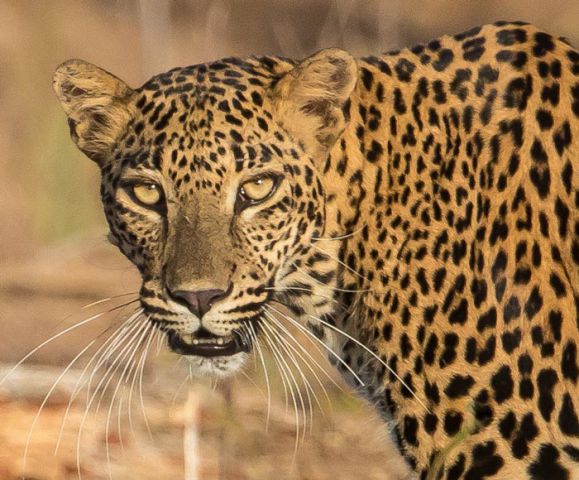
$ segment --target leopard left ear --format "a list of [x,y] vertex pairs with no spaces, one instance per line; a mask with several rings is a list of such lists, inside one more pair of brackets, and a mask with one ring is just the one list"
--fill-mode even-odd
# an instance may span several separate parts
[[347,102],[354,89],[358,76],[358,68],[355,60],[348,52],[335,48],[329,48],[321,51],[304,60],[286,74],[278,81],[273,90],[273,103],[279,121],[291,134],[308,145],[316,155],[328,152],[343,131],[347,123]]
[[63,63],[56,69],[53,80],[53,88],[68,118],[71,136],[79,149],[102,167],[106,162],[111,149],[125,130],[132,116],[130,102],[134,95],[134,91],[121,80],[102,69],[82,60],[74,59]]

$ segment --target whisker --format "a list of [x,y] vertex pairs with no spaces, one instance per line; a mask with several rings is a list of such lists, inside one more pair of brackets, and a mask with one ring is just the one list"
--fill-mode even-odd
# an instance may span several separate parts
[[140,325],[140,317],[144,309],[139,309],[130,317],[130,321],[126,323],[122,330],[121,334],[116,337],[105,349],[100,355],[96,362],[92,372],[88,379],[86,388],[87,402],[90,395],[92,383],[96,374],[107,361],[114,352],[120,347],[122,348],[121,343],[137,332]]
[[329,241],[342,240],[353,236],[360,232],[364,229],[366,225],[364,224],[363,226],[352,232],[338,236],[334,237],[312,237],[312,240],[316,241],[325,240]]
[[[289,366],[283,357],[276,345],[275,342],[276,337],[269,334],[267,329],[263,329],[264,334],[268,337],[271,350],[275,357],[277,357],[280,363],[280,367],[284,364],[285,368],[280,368],[280,371],[284,371],[288,384],[290,393],[294,407],[296,427],[296,434],[294,448],[293,461],[296,457],[299,444],[300,432],[300,426],[298,406],[296,396],[293,387],[297,388],[299,394],[299,388]],[[303,398],[300,394],[302,409],[305,408],[303,402]],[[268,324],[264,323],[265,327]]]
[[[280,330],[274,332],[274,325],[268,324],[267,326],[273,334],[276,334],[279,346],[284,350],[293,363],[303,381],[308,402],[308,411],[310,418],[310,432],[313,424],[313,418],[312,399],[310,391],[321,411],[322,407],[318,397],[305,374],[297,361],[296,357],[293,352],[297,353],[304,363],[309,367],[307,363],[295,348],[285,340],[285,339],[279,332]],[[302,431],[302,441],[305,441],[306,428],[307,424],[306,419],[306,412],[304,409],[304,427]]]
[[123,322],[99,348],[95,352],[84,368],[79,377],[72,392],[64,414],[56,444],[54,452],[54,456],[58,452],[67,419],[73,402],[78,394],[82,390],[81,383],[88,370],[99,354],[109,343],[119,336],[123,336],[127,326],[136,321],[137,317],[131,316]]
[[319,318],[312,315],[307,315],[311,318],[318,321],[323,325],[340,334],[347,338],[358,345],[381,363],[412,395],[423,408],[429,413],[431,413],[430,411],[417,395],[404,381],[392,368],[375,353],[370,349],[362,343],[353,337],[337,327]]
[[253,325],[252,323],[251,325],[252,334],[253,338],[253,342],[256,348],[256,350],[260,359],[264,374],[266,384],[267,394],[267,405],[266,428],[266,432],[268,431],[271,411],[271,387],[268,373],[262,350]]
[[152,338],[152,336],[150,336],[146,346],[145,347],[140,364],[139,384],[140,404],[141,410],[150,439],[152,440],[153,437],[147,415],[144,401],[143,388],[143,381],[144,369],[147,358],[148,353]]
[[[110,459],[110,447],[109,443],[110,429],[110,421],[115,400],[116,397],[122,383],[125,375],[130,366],[133,364],[135,355],[141,343],[146,337],[152,326],[150,322],[147,327],[146,327],[131,351],[130,351],[128,359],[126,360],[126,364],[120,376],[111,398],[109,408],[107,414],[105,428],[105,445],[109,477],[112,479],[112,475]],[[96,410],[98,411],[100,404],[100,400]]]
[[282,312],[276,309],[270,305],[268,305],[267,308],[271,309],[281,315],[303,332],[305,333],[318,343],[324,348],[340,363],[345,367],[348,371],[360,384],[364,388],[365,384],[349,365],[335,352],[327,345],[323,341],[317,337],[305,327],[298,322],[292,318],[286,315]]
[[88,309],[100,304],[104,303],[120,298],[133,295],[138,295],[138,292],[130,292],[122,294],[121,294],[105,298],[88,304],[81,307],[79,308],[82,310]]
[[[127,352],[138,335],[138,329],[132,336],[126,344],[117,354],[115,359],[107,369],[99,382],[95,388],[95,392],[87,400],[87,404],[79,428],[77,436],[76,452],[77,470],[79,478],[81,477],[80,462],[80,449],[82,437],[82,432],[91,407],[102,384],[106,382],[103,388],[103,393],[106,391],[111,381],[114,374],[119,368],[116,364],[126,358]],[[93,370],[92,378],[95,372]],[[137,321],[135,325],[139,325]]]
[[341,265],[349,271],[356,275],[360,278],[368,282],[370,282],[370,280],[366,277],[362,275],[358,272],[349,266],[338,258],[331,255],[327,252],[316,245],[315,244],[311,244],[312,247],[325,255],[331,259],[335,261]]
[[82,326],[94,321],[111,312],[127,306],[132,303],[133,303],[139,300],[134,300],[106,311],[92,316],[69,327],[46,340],[26,354],[20,361],[16,363],[0,381],[1,386],[13,372],[29,358],[49,343],[74,330]]
[[23,464],[24,462],[24,472],[26,469],[27,456],[33,432],[37,422],[42,412],[50,397],[62,379],[68,372],[70,369],[83,354],[93,346],[97,339],[91,341],[88,345],[81,350],[66,367],[57,378],[45,396],[34,418],[28,434],[25,446]]
[[[134,390],[138,376],[139,368],[144,351],[141,353],[141,357],[138,362],[133,362],[131,369],[127,375],[127,382],[131,377],[129,390],[128,403],[129,423],[132,434],[135,436],[134,429],[133,419],[132,415],[133,395]],[[161,332],[158,330],[154,330],[150,337],[153,337],[157,333]],[[151,320],[149,315],[149,317],[147,317],[147,321]],[[152,339],[150,338],[147,347]],[[152,327],[153,325],[151,322],[150,324]]]
[[[293,341],[298,348],[303,351],[305,355],[309,358],[311,362],[321,370],[330,381],[342,391],[342,388],[330,375],[297,340],[287,328],[269,312],[263,312],[274,324],[279,329],[286,334],[289,339]],[[323,383],[315,371],[306,358],[297,351],[295,347],[288,343],[287,346],[295,352],[308,368],[314,376],[321,388],[329,404],[331,404],[331,400]],[[323,413],[323,409],[321,406],[319,401],[317,403]]]
[[293,265],[296,269],[298,271],[302,273],[307,276],[313,280],[318,284],[330,289],[334,291],[345,293],[361,293],[372,292],[372,289],[344,289],[336,287],[331,286],[324,283],[314,277],[309,273],[305,270],[299,267],[294,263]]
[[338,300],[327,295],[320,294],[314,293],[308,288],[297,287],[293,287],[264,287],[264,290],[279,292],[288,291],[299,291],[306,292],[311,296],[320,297],[326,299],[331,302],[336,303],[341,309],[348,310]]

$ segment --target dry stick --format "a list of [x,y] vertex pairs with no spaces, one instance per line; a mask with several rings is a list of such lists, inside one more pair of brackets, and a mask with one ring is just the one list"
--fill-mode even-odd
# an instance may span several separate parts
[[184,406],[184,435],[183,439],[184,455],[185,480],[200,480],[199,474],[200,470],[199,453],[200,446],[198,425],[200,417],[200,399],[198,393],[190,387],[187,399]]

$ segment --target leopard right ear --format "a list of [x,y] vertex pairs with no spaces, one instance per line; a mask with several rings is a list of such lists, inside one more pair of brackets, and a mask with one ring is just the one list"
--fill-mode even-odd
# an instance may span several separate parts
[[102,69],[82,60],[67,60],[56,69],[53,80],[53,88],[68,118],[71,136],[79,149],[102,167],[106,162],[111,149],[125,131],[132,116],[130,101],[136,93],[121,80]]

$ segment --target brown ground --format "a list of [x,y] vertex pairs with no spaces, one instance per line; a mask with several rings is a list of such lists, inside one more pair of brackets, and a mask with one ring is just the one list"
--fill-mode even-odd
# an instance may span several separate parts
[[[144,379],[144,402],[152,436],[147,433],[137,392],[132,399],[132,429],[128,419],[126,387],[116,398],[124,397],[119,416],[118,401],[111,410],[110,429],[106,427],[111,394],[116,381],[109,386],[98,412],[93,408],[86,417],[80,444],[80,471],[84,480],[112,478],[113,480],[185,478],[183,451],[187,450],[187,462],[199,462],[198,479],[257,480],[402,479],[404,470],[390,444],[385,430],[372,411],[348,391],[341,391],[330,382],[326,382],[331,402],[327,403],[318,387],[323,410],[314,405],[307,433],[300,440],[294,459],[296,426],[293,407],[285,408],[283,390],[279,378],[272,379],[273,394],[270,421],[266,432],[267,403],[262,371],[249,368],[246,375],[212,389],[205,380],[182,383],[187,377],[185,364],[163,349],[150,360]],[[136,291],[138,282],[135,274],[113,249],[100,240],[85,240],[82,248],[72,243],[61,248],[43,251],[36,257],[16,265],[2,266],[0,272],[0,302],[3,306],[0,325],[1,357],[6,364],[0,371],[0,383],[11,369],[11,365],[50,336],[96,313],[133,297],[123,297],[82,310],[82,305],[117,294]],[[83,368],[73,368],[64,376],[35,423],[35,417],[44,397],[70,360],[109,324],[117,324],[121,315],[115,312],[60,338],[42,349],[0,385],[0,479],[64,480],[78,478],[76,458],[78,432],[84,416],[86,397],[81,394],[70,410],[58,454],[53,454],[66,408]],[[25,464],[24,454],[29,434],[31,439]],[[197,447],[189,438],[198,436]],[[269,373],[275,377],[277,372],[272,368]]]

